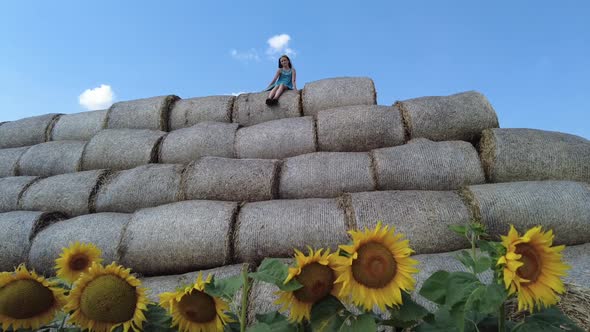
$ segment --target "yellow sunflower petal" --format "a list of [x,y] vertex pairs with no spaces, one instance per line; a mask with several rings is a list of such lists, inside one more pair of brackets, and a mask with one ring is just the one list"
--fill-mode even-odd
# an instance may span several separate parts
[[101,250],[92,244],[82,243],[76,241],[75,243],[71,243],[68,248],[63,248],[62,252],[59,257],[54,261],[56,262],[57,276],[71,283],[75,282],[82,273],[87,272],[94,262],[98,263],[102,263],[101,254]]

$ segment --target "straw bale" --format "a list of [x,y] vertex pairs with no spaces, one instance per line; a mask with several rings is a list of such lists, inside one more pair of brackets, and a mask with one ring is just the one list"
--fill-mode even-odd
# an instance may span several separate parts
[[285,159],[282,167],[280,177],[279,192],[281,198],[319,198],[336,197],[345,192],[359,192],[376,190],[370,160],[368,153],[354,152],[317,152]]
[[590,242],[590,185],[581,182],[559,181],[532,181],[530,182],[520,182],[478,185],[467,187],[473,194],[475,205],[479,207],[481,214],[482,222],[487,228],[489,234],[497,238],[508,233],[511,223],[518,231],[523,233],[530,228],[539,225],[545,230],[553,229],[555,236],[555,243],[569,245]]
[[358,229],[374,228],[378,221],[382,221],[383,225],[389,225],[399,232],[405,235],[410,242],[410,246],[418,253],[425,253],[442,252],[465,248],[469,245],[466,240],[449,229],[449,225],[463,225],[470,222],[470,212],[457,193],[449,191],[405,191],[389,191],[358,193],[351,194],[351,203]]
[[299,155],[316,151],[316,138],[314,125],[314,121],[312,117],[301,117],[276,120],[259,124],[249,127],[241,128],[237,131],[236,140],[236,153],[238,158],[280,159]]
[[46,177],[59,174],[72,173],[80,171],[82,155],[87,142],[83,141],[53,141],[35,145],[29,148],[20,158],[18,167],[20,175],[29,175]]
[[122,263],[140,273],[147,275],[178,274],[227,264],[231,261],[230,244],[230,236],[231,226],[238,208],[237,203],[214,201],[184,201],[140,210],[134,213],[125,233],[121,245]]
[[168,95],[114,103],[109,109],[107,119],[107,129],[120,129],[124,128],[137,129],[146,129],[168,131],[168,121],[170,110],[173,106],[174,102],[180,98],[174,95]]
[[0,177],[6,177],[15,176],[19,175],[18,162],[21,157],[30,147],[20,147],[16,148],[12,148],[0,149]]
[[258,262],[267,257],[290,257],[294,254],[293,249],[306,250],[308,245],[314,248],[330,248],[335,251],[338,245],[348,241],[346,219],[343,211],[335,199],[303,199],[299,200],[275,200],[259,202],[247,203],[242,207],[238,216],[234,243],[236,262]]
[[96,213],[65,220],[55,223],[39,232],[32,241],[29,256],[29,260],[33,269],[46,275],[54,275],[55,259],[59,258],[62,249],[77,241],[84,243],[91,243],[97,246],[102,252],[103,264],[109,264],[114,261],[119,261],[119,256],[117,252],[122,233],[125,227],[131,218],[131,214],[111,213]]
[[575,284],[586,288],[590,288],[590,243],[587,243],[579,245],[567,246],[563,252],[563,258],[566,263],[572,267],[564,278],[564,282]]
[[238,124],[214,122],[202,122],[188,128],[179,129],[172,132],[163,140],[160,153],[160,161],[163,163],[180,163],[187,164],[203,156],[212,156],[234,158],[234,147],[235,137],[238,126]]
[[483,137],[480,144],[482,162],[487,175],[490,182],[504,182],[546,180],[569,180],[590,182],[590,141],[578,136],[563,133],[531,129],[492,129],[483,131]]
[[279,160],[251,159],[234,159],[214,157],[204,157],[189,165],[185,172],[183,184],[184,199],[200,199],[234,201],[258,201],[276,198],[276,189],[278,185]]
[[189,127],[201,122],[211,121],[218,122],[231,122],[231,114],[234,102],[236,97],[224,95],[226,96],[210,96],[178,100],[171,109],[170,118],[170,130],[174,130]]
[[497,128],[499,125],[497,116],[493,108],[485,96],[475,90],[446,96],[435,96],[423,97],[396,102],[394,106],[401,110],[410,134],[410,138],[416,138],[421,137],[430,139],[435,141],[456,140],[475,141],[479,139],[482,130],[489,128]]
[[20,194],[31,184],[39,177],[29,176],[20,176],[18,177],[12,177],[0,178],[0,212],[6,212],[16,210],[18,210],[18,199]]
[[28,255],[30,247],[30,242],[33,238],[38,230],[50,224],[62,219],[64,216],[58,213],[54,213],[30,211],[12,211],[14,212],[0,213],[0,271],[8,271],[12,270],[21,263],[28,263]]
[[367,77],[341,77],[325,79],[307,83],[302,90],[302,102],[304,115],[316,115],[318,111],[328,109],[345,106],[358,105],[376,105],[376,92],[373,80]]
[[132,129],[109,129],[101,131],[92,138],[88,143],[83,155],[82,169],[87,170],[107,168],[115,170],[129,169],[138,166],[158,162],[158,149],[163,138],[167,134],[161,131]]
[[19,209],[25,210],[42,211],[57,211],[65,214],[71,217],[90,213],[90,202],[100,181],[104,178],[107,172],[103,170],[96,170],[58,175],[38,180],[28,187],[22,195],[19,201]]
[[378,185],[380,190],[454,190],[466,185],[485,183],[485,175],[477,151],[470,143],[462,141],[433,142],[426,139],[415,139],[404,145],[395,147],[378,149],[372,152],[374,160]]
[[233,112],[232,121],[243,126],[249,126],[268,121],[285,118],[296,117],[301,117],[301,96],[299,91],[286,91],[280,96],[278,105],[270,106],[265,104],[269,92],[252,93],[240,94],[236,99],[233,108]]
[[15,121],[3,123],[0,127],[0,149],[18,147],[28,146],[48,141],[48,135],[54,122],[61,115],[51,113],[53,114],[48,114],[26,118]]
[[248,297],[247,321],[249,326],[257,323],[256,316],[258,314],[264,314],[275,311],[278,311],[282,306],[274,303],[280,296],[274,294],[280,290],[276,285],[259,281],[254,281]]
[[59,117],[52,130],[51,135],[51,141],[68,140],[73,140],[86,141],[90,140],[93,136],[106,127],[107,116],[108,110],[98,110],[96,111],[92,111],[69,114],[65,114]]
[[317,125],[318,147],[319,151],[344,151],[348,152],[361,151],[368,151],[373,149],[400,145],[404,143],[404,129],[400,112],[392,107],[372,105],[358,105],[356,106],[347,106],[326,110],[319,111],[317,114]]

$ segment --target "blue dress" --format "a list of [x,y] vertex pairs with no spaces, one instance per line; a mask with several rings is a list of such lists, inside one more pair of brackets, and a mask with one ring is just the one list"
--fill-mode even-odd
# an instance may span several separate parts
[[286,86],[287,88],[291,90],[293,89],[292,82],[292,69],[286,70],[281,69],[280,76],[276,82],[268,87],[266,91],[272,90],[273,88],[282,84]]

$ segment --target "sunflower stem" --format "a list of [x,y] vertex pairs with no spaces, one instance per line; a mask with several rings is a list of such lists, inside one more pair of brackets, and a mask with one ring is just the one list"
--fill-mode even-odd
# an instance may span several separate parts
[[498,331],[505,332],[505,305],[503,301],[499,309],[498,327]]
[[240,324],[240,332],[246,332],[246,322],[247,306],[247,302],[248,294],[250,287],[248,275],[248,264],[243,264],[242,266],[243,288],[241,301]]

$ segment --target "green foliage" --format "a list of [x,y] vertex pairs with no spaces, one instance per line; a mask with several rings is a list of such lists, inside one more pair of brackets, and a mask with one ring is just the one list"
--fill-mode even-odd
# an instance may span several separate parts
[[407,328],[415,325],[429,313],[425,308],[413,301],[410,295],[406,292],[402,292],[402,304],[397,308],[389,308],[390,318],[386,320],[381,320],[379,323],[382,325],[391,326],[401,328]]
[[154,303],[150,303],[147,307],[145,314],[146,320],[143,324],[143,331],[146,332],[172,332],[178,330],[171,327],[172,323],[172,319],[165,309],[159,306]]
[[221,298],[228,301],[232,301],[237,291],[241,288],[243,284],[243,280],[241,275],[237,275],[235,276],[223,279],[216,279],[212,275],[211,282],[205,285],[204,291],[209,295],[215,297]]
[[247,329],[247,332],[271,332],[275,331],[280,332],[298,332],[301,327],[295,324],[290,323],[285,316],[282,315],[275,311],[264,314],[257,314],[256,317],[258,323],[255,325]]
[[293,291],[303,287],[300,283],[295,280],[294,279],[285,284],[284,282],[288,275],[288,266],[282,262],[278,259],[272,258],[265,258],[262,262],[257,272],[249,273],[249,276],[254,279],[269,283],[276,285],[280,289],[284,291]]
[[524,321],[516,325],[511,331],[514,332],[559,332],[564,331],[583,332],[583,330],[561,312],[554,308],[549,308],[531,315],[525,318]]

